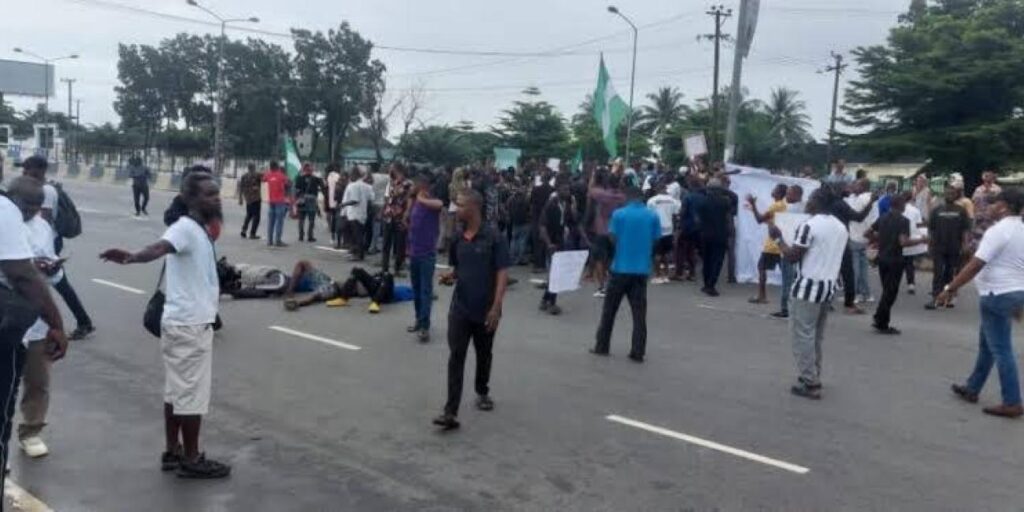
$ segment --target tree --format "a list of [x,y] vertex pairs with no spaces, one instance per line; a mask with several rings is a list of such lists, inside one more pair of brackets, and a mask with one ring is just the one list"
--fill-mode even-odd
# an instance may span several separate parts
[[565,157],[568,152],[569,135],[562,117],[555,107],[546,101],[534,99],[541,93],[535,88],[529,88],[523,91],[528,99],[515,101],[510,109],[505,110],[493,131],[500,138],[503,145],[521,149],[523,158],[527,159],[534,158]]
[[373,45],[350,27],[346,21],[336,29],[331,29],[326,33],[295,29],[291,31],[295,40],[295,56],[293,60],[297,78],[303,87],[293,89],[289,105],[298,116],[304,117],[314,132],[314,147],[322,135],[327,137],[327,157],[336,161],[341,144],[347,133],[357,125],[361,115],[368,111],[368,102],[372,101],[374,84],[383,80],[385,66],[378,60],[370,58]]
[[163,86],[167,66],[158,49],[147,45],[129,45],[119,44],[118,78],[123,84],[115,87],[116,97],[113,108],[121,117],[123,126],[142,130],[145,135],[144,143],[149,146],[166,113],[166,90]]
[[[603,141],[603,134],[593,115],[593,96],[588,93],[578,107],[577,113],[572,117],[571,124],[572,136],[571,149],[580,148],[583,153],[584,159],[602,162],[607,162],[610,157]],[[638,158],[643,158],[651,154],[650,142],[643,135],[634,130],[631,145],[631,156]],[[617,145],[623,155],[626,147],[627,124],[622,122],[616,131]],[[633,118],[639,117],[639,112]]]
[[962,170],[970,183],[977,182],[982,169],[1024,157],[1024,120],[1019,113],[1024,101],[1024,3],[1019,0],[941,0],[929,5],[916,1],[896,28],[891,29],[886,44],[858,48],[853,52],[860,78],[850,81],[844,106],[845,124],[865,132],[846,137],[853,145],[881,158],[928,156],[939,170]]
[[466,132],[450,126],[429,126],[413,130],[401,138],[399,145],[399,151],[408,160],[419,163],[428,163],[436,165],[453,166],[464,164],[470,160],[471,150]]
[[798,92],[784,87],[772,88],[770,99],[765,106],[765,113],[769,116],[771,133],[780,147],[788,147],[809,142],[812,138],[809,132],[810,120],[806,112],[806,105],[804,101],[800,100]]
[[641,107],[635,118],[634,130],[653,138],[664,133],[665,129],[683,120],[687,114],[689,109],[683,102],[683,95],[676,87],[660,87],[656,93],[651,93],[646,96],[650,103]]

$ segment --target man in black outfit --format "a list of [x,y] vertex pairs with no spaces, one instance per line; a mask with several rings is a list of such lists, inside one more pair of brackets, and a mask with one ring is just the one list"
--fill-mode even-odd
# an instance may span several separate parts
[[[932,209],[928,222],[928,231],[930,238],[930,251],[934,266],[932,287],[933,297],[938,296],[945,286],[951,282],[959,270],[965,250],[969,247],[972,224],[969,216],[964,208],[956,203],[960,193],[959,189],[947,186],[944,193],[944,203]],[[925,305],[925,309],[932,310],[937,309],[934,299]],[[947,303],[946,307],[952,307],[952,303]]]
[[[849,222],[862,222],[870,213],[878,197],[877,192],[871,195],[871,199],[865,207],[859,212],[853,210],[844,200],[847,190],[844,182],[822,184],[833,188],[833,199],[827,208],[828,213],[834,216],[849,229]],[[863,310],[856,305],[856,293],[854,269],[852,261],[852,252],[848,244],[843,256],[840,273],[843,282],[844,306],[847,314],[864,314]],[[869,185],[864,184],[864,190],[868,190]]]
[[703,192],[706,198],[697,204],[697,215],[700,220],[701,254],[703,261],[703,275],[704,285],[701,291],[707,295],[714,297],[718,296],[717,285],[727,253],[732,221],[733,204],[729,192],[724,187],[720,177],[711,179],[707,188]]
[[897,335],[901,332],[890,325],[891,310],[898,296],[899,288],[904,269],[903,248],[921,243],[924,239],[910,239],[911,227],[910,222],[903,214],[906,202],[902,195],[893,195],[891,203],[890,211],[877,220],[866,233],[867,238],[878,244],[878,268],[883,291],[874,316],[874,328],[880,334]]
[[[585,237],[579,228],[578,212],[575,200],[571,193],[571,187],[568,175],[560,175],[556,180],[556,194],[549,199],[544,209],[539,225],[541,240],[545,249],[548,263],[556,252],[571,250],[579,246],[588,246],[589,244],[581,242]],[[560,315],[562,311],[561,307],[557,305],[557,294],[551,293],[546,287],[539,306],[540,311],[546,312],[554,316]]]
[[554,190],[550,183],[552,171],[546,167],[539,173],[540,183],[534,183],[530,193],[532,232],[531,243],[533,251],[533,260],[534,272],[543,272],[547,262],[546,247],[541,238],[540,230],[544,209]]
[[450,352],[448,364],[448,397],[442,414],[432,422],[447,431],[460,427],[457,418],[462,392],[464,368],[469,345],[472,340],[476,356],[475,390],[478,396],[476,405],[479,410],[490,411],[495,405],[489,395],[489,382],[494,336],[501,319],[503,300],[507,284],[507,269],[510,263],[507,241],[498,231],[484,225],[482,216],[483,198],[476,190],[468,189],[457,198],[457,217],[464,227],[463,233],[457,234],[449,252],[449,263],[453,270],[441,277],[442,284],[455,284],[448,320],[448,340]]

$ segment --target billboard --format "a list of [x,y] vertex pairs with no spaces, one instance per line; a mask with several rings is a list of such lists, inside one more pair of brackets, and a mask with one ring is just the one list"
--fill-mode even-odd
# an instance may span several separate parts
[[43,97],[54,92],[54,74],[53,65],[0,59],[0,93],[6,94]]

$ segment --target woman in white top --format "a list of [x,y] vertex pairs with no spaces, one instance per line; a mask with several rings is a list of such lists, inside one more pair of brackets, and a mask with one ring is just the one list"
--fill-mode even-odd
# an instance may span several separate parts
[[937,304],[946,304],[954,297],[958,289],[974,278],[978,290],[981,313],[979,350],[974,369],[964,385],[953,384],[952,389],[956,396],[975,404],[993,366],[997,367],[1002,393],[1002,404],[984,408],[986,414],[1013,418],[1020,417],[1023,412],[1017,366],[1012,346],[1011,326],[1014,318],[1019,318],[1024,307],[1024,225],[1020,216],[1024,201],[1024,194],[1018,190],[1006,190],[996,196],[989,207],[989,215],[998,222],[986,231],[973,258],[936,299]]

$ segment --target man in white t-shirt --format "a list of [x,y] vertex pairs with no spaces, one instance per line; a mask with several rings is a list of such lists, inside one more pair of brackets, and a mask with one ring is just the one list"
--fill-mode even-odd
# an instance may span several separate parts
[[[38,156],[32,156],[22,161],[23,176],[34,179],[43,185],[44,199],[41,209],[40,215],[52,225],[57,221],[59,196],[57,189],[53,184],[47,182],[46,175],[48,168],[48,163],[46,159]],[[65,274],[64,278],[59,281],[54,287],[76,319],[76,327],[69,336],[69,340],[83,340],[92,334],[95,330],[91,318],[86,311],[81,300]],[[63,246],[63,240],[58,234],[54,241],[54,248],[57,255],[61,254]]]
[[989,205],[988,215],[997,223],[985,231],[973,258],[936,298],[936,303],[941,306],[950,302],[959,289],[973,279],[978,290],[981,313],[979,350],[973,371],[964,384],[952,384],[952,392],[969,403],[976,403],[993,365],[997,368],[1001,387],[1002,404],[983,408],[984,413],[1015,419],[1023,414],[1017,365],[1012,346],[1012,325],[1015,318],[1019,319],[1024,308],[1024,226],[1020,213],[1024,205],[1024,194],[1019,190],[1007,189],[997,195]]
[[[916,262],[918,258],[928,252],[928,243],[921,243],[909,246],[903,248],[904,264],[904,270],[908,287],[908,294],[912,295],[916,295]],[[913,194],[909,191],[904,194],[906,203],[903,215],[910,223],[910,239],[924,239],[927,231],[926,225],[923,219],[921,211],[913,204]]]
[[344,214],[348,221],[348,225],[352,242],[352,256],[349,261],[362,261],[365,255],[366,245],[366,238],[364,230],[367,222],[370,204],[374,199],[374,191],[372,186],[365,182],[359,169],[353,168],[350,178],[350,182],[345,191],[340,207],[344,209]]
[[822,344],[830,303],[837,287],[837,279],[848,239],[847,229],[840,221],[826,211],[827,206],[836,200],[830,187],[822,187],[813,192],[806,204],[805,211],[812,217],[797,228],[792,246],[786,243],[779,228],[773,225],[769,226],[769,234],[779,246],[784,257],[798,263],[796,277],[790,292],[789,312],[792,347],[799,375],[797,383],[791,387],[791,392],[795,395],[813,399],[821,399],[821,372]]
[[218,310],[219,287],[213,242],[205,226],[222,216],[219,187],[210,173],[194,172],[185,177],[182,187],[182,198],[189,211],[169,227],[159,241],[136,253],[111,248],[100,255],[102,259],[120,264],[145,263],[164,257],[165,269],[165,301],[161,322],[161,345],[165,374],[164,401],[166,448],[161,459],[162,470],[177,470],[178,477],[204,479],[227,477],[231,466],[206,458],[199,449],[199,434],[202,416],[208,413],[211,383],[213,326]]
[[34,264],[29,231],[25,223],[39,212],[44,198],[40,182],[31,178],[19,177],[10,182],[7,193],[9,197],[0,196],[0,386],[12,392],[0,394],[0,408],[4,416],[0,431],[0,487],[4,482],[3,470],[7,465],[7,444],[9,440],[17,395],[18,376],[24,364],[25,352],[22,342],[27,331],[40,316],[48,326],[43,336],[47,354],[52,361],[60,359],[68,348],[61,315],[49,293],[49,287]]
[[853,211],[859,212],[872,203],[870,214],[861,222],[851,220],[849,224],[850,247],[854,277],[857,303],[875,301],[870,289],[869,266],[867,254],[868,241],[865,235],[868,229],[879,217],[878,207],[872,200],[872,195],[870,191],[870,183],[866,178],[853,182],[851,195],[843,199]]
[[665,284],[669,282],[668,275],[668,265],[673,253],[675,220],[681,212],[681,202],[667,193],[667,188],[665,180],[655,184],[656,194],[648,200],[647,206],[658,215],[661,227],[661,237],[656,243],[654,248],[655,266],[655,276],[651,282],[655,284]]

